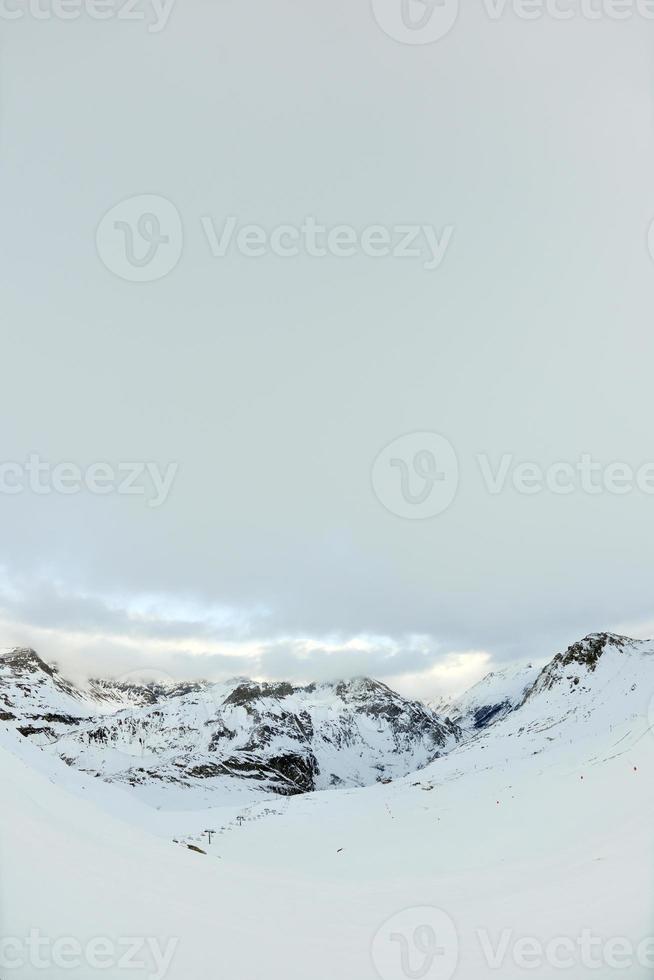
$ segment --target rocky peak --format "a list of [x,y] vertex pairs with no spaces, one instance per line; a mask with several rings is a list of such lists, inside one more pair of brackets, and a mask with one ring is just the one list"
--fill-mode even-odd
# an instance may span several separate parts
[[554,662],[559,662],[563,667],[576,663],[587,666],[591,671],[595,670],[598,662],[608,646],[622,650],[626,647],[633,645],[633,641],[626,637],[604,632],[590,634],[576,643],[571,645],[565,652],[556,656]]
[[627,637],[607,632],[599,632],[590,634],[568,647],[564,652],[557,654],[554,658],[541,672],[530,689],[525,694],[523,704],[541,692],[548,691],[561,684],[565,684],[572,691],[583,689],[582,680],[595,672],[601,659],[608,650],[622,652],[637,646],[637,642]]
[[55,669],[48,665],[41,659],[34,649],[26,647],[24,648],[15,648],[0,655],[0,666],[6,666],[18,673],[23,673],[34,674],[40,671],[54,678],[56,673]]
[[235,689],[224,700],[224,705],[248,706],[253,702],[268,698],[279,699],[293,695],[297,689],[288,683],[258,683],[250,681],[241,681]]

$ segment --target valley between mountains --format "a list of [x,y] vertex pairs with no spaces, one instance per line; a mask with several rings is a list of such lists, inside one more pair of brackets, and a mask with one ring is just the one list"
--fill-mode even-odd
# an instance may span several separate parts
[[[36,927],[49,936],[174,937],[176,950],[165,975],[180,980],[277,978],[288,980],[401,980],[412,975],[438,979],[525,976],[513,950],[519,938],[534,937],[544,944],[592,930],[607,943],[619,936],[637,947],[654,933],[652,897],[654,786],[654,643],[603,633],[589,635],[542,666],[525,663],[490,675],[456,701],[431,705],[405,699],[370,678],[304,687],[259,684],[240,678],[220,684],[71,683],[31,649],[7,650],[0,658],[0,764],[2,773],[0,915],[3,934],[20,938]],[[439,910],[453,923],[457,957],[451,972],[423,972],[415,959],[405,971],[392,944],[379,944],[384,924],[426,908]],[[95,969],[86,964],[77,969],[52,967],[47,979],[125,976],[117,964]],[[573,977],[617,975],[604,960],[592,967],[582,956],[567,972]],[[26,964],[3,974],[29,980],[44,973]],[[652,976],[652,969],[638,961],[627,974],[637,980]],[[562,971],[548,962],[532,975],[559,977]],[[156,977],[158,967],[152,962],[133,975]]]

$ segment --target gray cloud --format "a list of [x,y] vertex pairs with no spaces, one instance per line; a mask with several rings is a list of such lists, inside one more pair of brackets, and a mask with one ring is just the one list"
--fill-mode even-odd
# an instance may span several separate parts
[[[481,482],[475,454],[548,463],[588,454],[638,465],[652,456],[653,265],[645,242],[652,217],[649,40],[637,20],[600,33],[584,20],[492,23],[475,6],[439,44],[411,49],[382,34],[367,5],[336,0],[320,10],[289,2],[209,5],[185,0],[158,36],[130,23],[7,22],[3,58],[2,262],[7,281],[3,296],[0,461],[22,461],[33,451],[54,462],[149,460],[180,465],[166,505],[151,511],[138,496],[0,495],[3,563],[19,594],[2,599],[8,641],[34,635],[72,662],[106,667],[113,658],[178,656],[176,670],[195,670],[197,653],[250,642],[263,651],[260,668],[281,672],[428,672],[454,651],[487,650],[495,662],[548,656],[582,634],[650,620],[651,497],[488,493]],[[327,225],[453,224],[453,241],[440,270],[431,273],[407,259],[211,256],[202,234],[201,214],[275,227],[313,215]],[[143,192],[167,196],[182,214],[185,242],[179,266],[158,283],[126,283],[102,266],[95,247],[96,224],[116,202]],[[460,491],[446,513],[413,523],[389,514],[372,492],[371,467],[382,447],[413,430],[443,432],[457,450]],[[306,639],[315,649],[333,635],[343,639],[342,651],[299,658],[294,644]],[[385,638],[376,652],[353,653],[344,644],[361,636]],[[145,596],[160,598],[145,615],[137,605]],[[426,654],[410,645],[414,636],[425,637]]]

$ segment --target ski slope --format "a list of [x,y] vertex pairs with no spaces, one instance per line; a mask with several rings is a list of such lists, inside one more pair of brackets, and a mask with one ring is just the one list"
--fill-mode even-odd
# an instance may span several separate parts
[[[574,961],[569,977],[614,977],[615,940],[631,943],[634,950],[652,933],[652,836],[654,740],[650,719],[654,672],[654,648],[641,645],[618,647],[609,642],[592,668],[584,660],[587,650],[568,663],[554,661],[517,710],[416,774],[390,783],[284,798],[276,795],[242,808],[165,812],[146,807],[125,790],[82,775],[7,729],[0,738],[0,762],[5,790],[0,815],[2,876],[0,884],[3,936],[19,940],[35,928],[50,938],[73,936],[83,943],[104,936],[117,945],[132,937],[156,940],[158,950],[174,950],[170,964],[140,958],[143,969],[128,973],[114,962],[102,969],[23,966],[3,973],[20,978],[160,976],[183,980],[208,980],[223,976],[241,980],[369,980],[398,980],[414,975],[438,978],[561,976],[561,968],[547,962],[528,972],[513,960],[524,948],[518,941],[556,942],[561,957],[561,938],[577,943],[588,930],[601,943],[599,967]],[[437,926],[441,950],[430,966],[428,936],[430,924]],[[634,962],[624,975],[639,980],[652,976],[652,969]],[[187,843],[199,844],[205,855],[188,850]],[[210,846],[202,831],[217,830]]]

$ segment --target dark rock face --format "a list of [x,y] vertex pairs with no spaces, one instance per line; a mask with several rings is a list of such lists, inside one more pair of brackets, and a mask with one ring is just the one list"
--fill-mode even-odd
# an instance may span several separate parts
[[511,702],[507,700],[497,704],[484,706],[474,711],[473,716],[473,727],[478,730],[486,728],[499,718],[504,716],[513,709]]
[[306,755],[289,753],[284,755],[274,756],[262,760],[253,755],[241,755],[229,758],[219,763],[191,767],[185,771],[187,776],[200,779],[208,779],[220,776],[243,777],[271,784],[277,793],[290,796],[313,791],[315,787],[315,779],[317,772],[317,763],[315,758],[310,752]]
[[56,738],[54,731],[50,728],[42,726],[19,726],[17,730],[22,736],[27,737],[34,735],[42,735],[51,740]]
[[604,633],[590,635],[578,642],[570,646],[564,654],[560,654],[556,657],[554,662],[566,667],[576,664],[587,666],[591,671],[595,669],[608,644],[619,649],[623,649],[631,643],[628,639],[614,634]]
[[260,701],[265,698],[275,698],[278,700],[282,698],[286,698],[296,690],[291,684],[259,684],[245,683],[239,685],[225,700],[224,704],[235,704],[245,706],[249,705],[256,701]]

